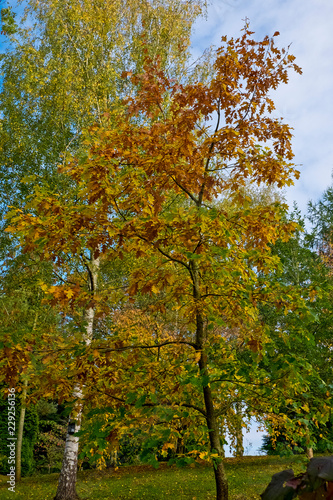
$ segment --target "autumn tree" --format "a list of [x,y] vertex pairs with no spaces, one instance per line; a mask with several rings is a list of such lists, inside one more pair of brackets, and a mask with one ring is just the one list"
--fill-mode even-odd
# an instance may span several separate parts
[[[178,304],[188,329],[187,343],[195,350],[202,388],[203,408],[213,457],[218,499],[228,498],[218,423],[219,411],[214,405],[214,390],[218,391],[224,379],[217,359],[218,353],[223,357],[223,337],[210,328],[219,320],[228,328],[236,329],[240,338],[256,351],[265,340],[265,334],[258,315],[257,304],[261,301],[283,300],[292,310],[296,304],[279,290],[271,288],[265,278],[261,279],[255,269],[264,275],[277,264],[267,244],[279,238],[287,239],[295,226],[283,222],[281,206],[257,207],[252,211],[239,189],[249,176],[253,182],[277,183],[280,187],[289,183],[294,170],[291,163],[290,132],[288,126],[268,116],[275,106],[266,94],[286,79],[286,65],[294,66],[292,57],[277,50],[268,38],[260,43],[252,41],[247,27],[242,39],[228,41],[217,53],[215,77],[207,87],[201,84],[184,86],[169,81],[156,63],[147,64],[145,74],[131,78],[139,87],[138,97],[128,99],[128,112],[122,116],[123,127],[96,133],[103,145],[97,144],[92,148],[90,160],[81,168],[74,162],[66,170],[77,180],[88,174],[87,187],[92,194],[89,201],[99,201],[99,227],[106,227],[105,218],[112,208],[118,215],[119,227],[114,224],[106,230],[113,235],[118,233],[123,250],[136,251],[137,256],[160,255],[155,272],[148,273],[145,265],[133,271],[129,295],[151,292],[157,295],[162,290],[160,307],[171,300]],[[230,212],[214,207],[213,199],[225,192],[238,202],[239,209]],[[203,123],[213,112],[217,112],[217,125],[213,131]],[[182,206],[169,200],[184,196],[187,201]],[[257,145],[272,139],[273,148]],[[173,279],[177,268],[177,280]]]
[[[280,206],[249,210],[244,197],[240,209],[230,214],[224,210],[216,209],[212,203],[218,195],[229,191],[235,199],[240,198],[239,188],[248,176],[255,182],[277,183],[280,187],[289,182],[293,171],[291,163],[290,132],[287,126],[265,114],[266,105],[269,112],[275,108],[267,95],[269,89],[286,80],[286,66],[293,64],[293,58],[280,53],[268,38],[258,44],[250,39],[251,34],[246,27],[243,38],[229,41],[217,52],[216,75],[209,86],[197,85],[182,86],[170,83],[156,65],[147,66],[145,75],[132,78],[141,88],[137,98],[128,101],[129,109],[123,118],[123,130],[105,132],[108,145],[91,149],[94,156],[84,169],[95,173],[90,179],[101,205],[112,206],[123,221],[120,233],[126,249],[136,248],[137,255],[155,253],[160,255],[156,273],[148,275],[144,267],[133,271],[130,295],[151,290],[157,294],[162,287],[168,289],[171,298],[178,301],[190,335],[188,342],[198,354],[198,367],[202,382],[204,413],[209,433],[211,451],[217,458],[214,468],[218,499],[228,498],[227,483],[223,466],[217,410],[214,406],[214,390],[223,379],[214,372],[218,365],[212,361],[221,348],[220,336],[211,334],[210,325],[219,320],[229,327],[237,328],[243,339],[259,344],[264,336],[257,312],[257,303],[262,300],[274,300],[274,292],[251,268],[265,273],[277,263],[270,255],[268,244],[278,238],[288,238],[293,226],[282,223]],[[109,178],[111,169],[127,177],[128,197],[124,197],[124,183],[115,192]],[[166,208],[170,194],[187,197],[187,205],[182,207],[171,204]],[[218,114],[216,129],[211,131],[204,122],[214,112]],[[257,143],[273,139],[273,148],[263,148]],[[179,267],[176,286],[171,282],[175,267]],[[77,179],[82,175],[72,166],[71,170]],[[170,103],[166,102],[166,95],[170,96]],[[97,171],[101,180],[96,182]],[[149,127],[148,119],[154,122]]]
[[[86,145],[93,144],[88,154],[63,165],[61,172],[75,183],[78,203],[72,204],[60,193],[38,191],[25,211],[12,218],[12,231],[21,236],[23,245],[28,251],[37,250],[47,259],[62,252],[81,254],[83,248],[90,248],[104,260],[129,253],[137,255],[128,282],[124,283],[125,295],[134,302],[140,293],[155,296],[153,309],[163,314],[166,308],[176,309],[185,329],[183,337],[174,340],[194,352],[190,371],[194,369],[201,400],[199,410],[204,418],[210,444],[210,457],[213,461],[218,500],[229,498],[224,466],[219,423],[227,411],[222,399],[241,392],[254,411],[276,415],[286,392],[298,394],[307,390],[297,364],[293,366],[290,359],[279,358],[277,364],[268,367],[265,356],[271,340],[260,316],[259,303],[277,304],[291,311],[304,310],[304,302],[282,284],[269,280],[269,276],[279,264],[279,258],[272,254],[270,245],[278,240],[288,240],[297,225],[284,217],[286,207],[278,203],[254,207],[242,188],[248,182],[282,187],[291,184],[293,176],[299,177],[292,162],[290,127],[273,117],[274,105],[269,93],[281,83],[287,83],[287,69],[292,68],[299,72],[292,55],[275,47],[273,38],[257,42],[246,24],[242,37],[235,40],[222,38],[223,45],[216,53],[214,77],[207,83],[180,83],[165,74],[158,59],[147,57],[142,74],[123,73],[124,78],[136,88],[135,93],[122,101],[122,111],[110,109],[108,113],[109,126],[97,122],[86,134]],[[54,286],[50,294],[68,296],[68,288]],[[225,196],[231,201],[231,209],[218,205],[217,200]],[[237,355],[229,350],[226,336],[233,336]],[[213,118],[217,121],[213,128],[206,123]],[[80,294],[72,288],[71,298]],[[154,268],[146,264],[154,260]],[[271,398],[273,387],[277,397]]]

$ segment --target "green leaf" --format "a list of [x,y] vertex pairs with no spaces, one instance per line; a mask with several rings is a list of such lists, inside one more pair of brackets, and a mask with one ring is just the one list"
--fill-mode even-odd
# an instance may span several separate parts
[[144,394],[136,401],[135,406],[135,408],[138,408],[142,407],[146,400],[147,396]]

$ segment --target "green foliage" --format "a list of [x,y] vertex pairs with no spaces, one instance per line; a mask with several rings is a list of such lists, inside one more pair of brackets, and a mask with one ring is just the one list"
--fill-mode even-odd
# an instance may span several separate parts
[[308,209],[308,217],[313,227],[311,234],[311,241],[313,245],[319,252],[322,256],[326,256],[332,243],[333,233],[333,216],[332,212],[333,202],[333,186],[331,186],[323,192],[321,199],[317,203],[309,202]]
[[35,405],[32,405],[26,409],[23,437],[22,448],[22,453],[21,457],[22,463],[22,475],[24,476],[32,474],[35,468],[34,451],[34,447],[37,441],[39,422],[37,410]]
[[297,445],[293,445],[287,440],[285,436],[281,435],[277,435],[274,442],[272,436],[268,435],[264,435],[262,439],[262,445],[259,451],[267,455],[272,456],[277,455],[284,456],[292,454],[299,454],[305,451]]
[[37,402],[36,408],[39,416],[39,427],[38,438],[35,444],[34,451],[34,458],[36,465],[36,469],[41,472],[60,472],[67,429],[67,419],[62,416],[61,408],[53,402],[42,399]]
[[51,420],[40,421],[40,426],[43,430],[38,435],[38,439],[35,445],[34,451],[34,455],[37,469],[45,472],[46,469],[49,472],[59,472],[61,468],[66,436],[67,426],[65,425],[60,425]]
[[[287,242],[279,241],[273,246],[273,253],[280,258],[280,269],[271,279],[300,294],[304,299],[306,307],[296,312],[280,306],[274,307],[269,304],[261,304],[262,317],[269,330],[273,349],[268,357],[273,363],[288,364],[288,358],[292,371],[297,371],[303,380],[308,376],[307,388],[292,398],[286,398],[285,403],[278,412],[288,418],[292,429],[299,428],[299,436],[294,438],[294,442],[287,435],[286,426],[280,422],[276,427],[276,432],[269,426],[272,438],[280,452],[286,452],[287,449],[296,451],[295,446],[302,450],[312,447],[321,451],[329,450],[333,443],[330,429],[330,410],[332,394],[332,366],[329,348],[332,344],[332,320],[333,316],[332,297],[332,279],[328,268],[313,247],[312,234],[304,232],[305,224],[296,208],[290,218],[299,224],[299,228]],[[270,442],[264,444],[267,452],[272,452]]]
[[131,436],[125,435],[120,440],[119,445],[119,449],[117,457],[118,463],[121,465],[131,465],[140,463],[139,456],[142,449],[142,440],[140,440],[139,436],[135,435]]
[[2,34],[8,35],[12,35],[16,33],[18,30],[17,23],[16,25],[15,18],[16,14],[13,11],[11,7],[6,7],[8,8],[2,8],[1,11],[1,22]]
[[[37,441],[39,426],[39,420],[37,410],[35,405],[31,405],[26,408],[24,429],[22,446],[21,461],[22,476],[29,476],[35,471],[35,462],[33,454],[35,445]],[[8,409],[7,398],[1,394],[0,399],[0,429],[2,438],[0,444],[0,453],[1,459],[0,470],[2,474],[7,474],[9,470],[9,465],[7,460],[8,456],[7,439],[8,434],[7,409]],[[15,414],[16,419],[15,424],[16,432],[17,432],[21,408],[19,396],[16,397]]]
[[[260,451],[268,455],[279,455],[281,456],[289,454],[299,454],[307,452],[305,444],[299,444],[289,441],[284,434],[274,435],[274,437],[269,435],[264,435],[262,439],[262,444]],[[316,453],[325,453],[333,451],[333,431],[332,418],[325,423],[315,426],[311,426],[311,434],[314,441],[313,447]]]

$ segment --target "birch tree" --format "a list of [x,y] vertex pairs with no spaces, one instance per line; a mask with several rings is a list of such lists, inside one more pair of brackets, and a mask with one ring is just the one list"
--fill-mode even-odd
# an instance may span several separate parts
[[56,173],[56,165],[63,160],[66,153],[79,150],[81,129],[94,120],[103,121],[103,113],[117,106],[121,97],[128,92],[128,83],[120,77],[124,70],[136,71],[141,69],[145,50],[154,58],[158,54],[170,74],[181,74],[189,56],[189,41],[193,22],[204,8],[202,0],[129,0],[85,1],[49,0],[43,1],[31,0],[26,7],[26,24],[22,21],[14,31],[7,34],[10,43],[1,60],[2,87],[0,97],[1,121],[0,137],[1,151],[1,189],[5,196],[4,203],[16,204],[27,196],[36,179],[26,184],[19,183],[24,176],[37,175],[59,186],[62,180]]

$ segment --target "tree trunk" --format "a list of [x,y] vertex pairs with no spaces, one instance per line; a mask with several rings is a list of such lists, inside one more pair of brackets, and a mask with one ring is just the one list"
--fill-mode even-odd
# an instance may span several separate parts
[[[57,492],[53,500],[77,500],[79,497],[76,491],[77,470],[79,443],[79,437],[73,435],[67,432],[64,454],[58,485]],[[75,433],[80,430],[83,407],[84,387],[76,384],[73,391],[73,397],[77,400],[76,413],[70,416],[70,421],[75,423]],[[95,259],[92,257],[91,262],[87,266],[90,282],[90,292],[95,293],[97,286],[97,275],[99,267],[99,258]],[[91,307],[86,310],[86,331],[84,338],[87,346],[91,343],[93,336],[93,326],[95,310]]]
[[[218,459],[214,464],[214,469],[216,488],[216,500],[228,500],[228,484],[223,463],[223,448],[221,444],[219,428],[214,408],[212,392],[209,383],[203,387],[203,391],[206,413],[206,419],[209,435],[211,452],[218,453]],[[201,297],[200,290],[200,281],[198,268],[196,261],[191,261],[191,274],[193,282],[193,296],[198,306],[196,317],[196,350],[202,353],[198,362],[201,375],[208,380],[207,357],[204,347],[206,342],[203,317],[200,310],[200,301]]]
[[224,468],[223,462],[222,462],[214,466],[214,470],[216,487],[216,500],[228,500],[228,484]]
[[[211,451],[217,453],[219,457],[219,461],[214,464],[214,469],[216,488],[216,500],[228,500],[228,484],[223,462],[223,455],[224,457],[223,449],[220,438],[220,434],[213,404],[213,399],[210,386],[203,387],[206,412],[206,420],[209,433],[210,445]],[[202,353],[201,359],[199,361],[199,366],[202,374],[207,373],[205,355]]]
[[[15,472],[16,482],[21,481],[21,464],[23,436],[24,430],[24,425],[26,408],[26,404],[28,381],[28,376],[26,373],[26,378],[24,378],[23,385],[21,400],[20,416],[19,421],[17,441],[16,447],[15,468]],[[38,312],[36,312],[32,330],[33,331],[37,330],[36,329],[38,317]]]
[[311,447],[307,448],[306,447],[306,452],[307,458],[311,459],[311,457],[312,459],[314,455],[313,452],[313,448]]
[[17,482],[21,480],[21,462],[22,446],[23,438],[24,424],[26,408],[26,402],[27,392],[28,380],[29,379],[25,378],[23,384],[22,394],[21,399],[20,416],[19,420],[17,440],[16,449],[16,454],[15,461],[16,459],[15,477]]
[[242,416],[242,407],[240,402],[236,402],[236,419],[237,417],[236,426],[236,445],[235,456],[238,457],[243,457],[244,453],[243,437]]
[[[76,491],[77,469],[79,442],[79,437],[73,435],[67,432],[63,461],[59,479],[57,493],[53,500],[73,500],[80,499]],[[75,432],[79,431],[80,427],[82,410],[82,404],[80,401],[80,406],[75,418]],[[83,393],[80,386],[76,386],[73,392],[73,396],[82,402],[83,397]]]

